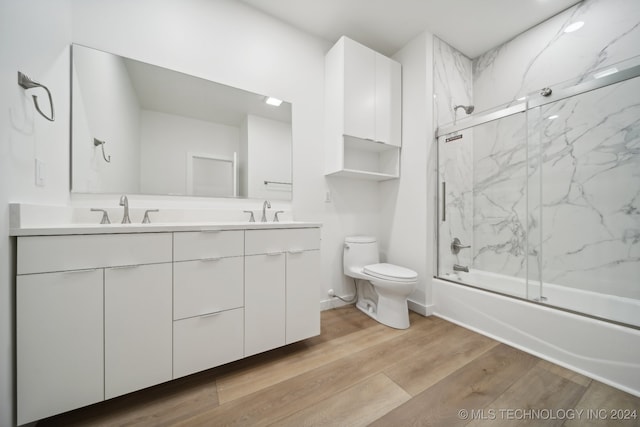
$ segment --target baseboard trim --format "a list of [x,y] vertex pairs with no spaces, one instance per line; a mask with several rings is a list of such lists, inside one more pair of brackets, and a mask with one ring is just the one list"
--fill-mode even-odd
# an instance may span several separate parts
[[426,317],[432,315],[434,310],[434,306],[433,304],[429,305],[425,305],[411,300],[410,299],[407,301],[409,310],[410,310],[419,314]]

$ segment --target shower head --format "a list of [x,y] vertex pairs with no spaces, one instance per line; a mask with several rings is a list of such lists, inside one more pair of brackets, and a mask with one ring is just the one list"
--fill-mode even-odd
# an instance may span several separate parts
[[468,115],[472,113],[473,113],[475,107],[472,105],[467,106],[461,105],[458,105],[454,106],[454,112],[456,112],[458,108],[462,108],[465,112]]

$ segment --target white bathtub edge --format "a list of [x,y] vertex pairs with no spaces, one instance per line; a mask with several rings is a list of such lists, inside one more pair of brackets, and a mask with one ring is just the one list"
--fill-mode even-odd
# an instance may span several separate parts
[[[434,301],[434,315],[491,338],[636,396],[640,397],[640,365],[637,361],[637,356],[640,352],[640,331],[578,315],[440,280],[433,279]],[[560,327],[561,323],[553,322],[565,322],[565,328]]]

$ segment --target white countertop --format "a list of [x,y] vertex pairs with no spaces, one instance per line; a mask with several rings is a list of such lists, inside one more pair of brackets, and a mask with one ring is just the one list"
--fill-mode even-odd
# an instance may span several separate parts
[[321,227],[322,223],[288,221],[281,222],[230,222],[184,223],[118,224],[69,224],[32,227],[10,228],[10,236],[68,235],[135,233],[194,231],[233,230],[285,229],[290,228],[308,228]]

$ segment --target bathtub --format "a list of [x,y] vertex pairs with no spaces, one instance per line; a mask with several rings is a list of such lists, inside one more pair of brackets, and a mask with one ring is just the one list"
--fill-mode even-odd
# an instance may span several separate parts
[[530,284],[528,288],[525,279],[513,277],[475,269],[469,269],[469,272],[457,272],[443,275],[446,279],[467,284],[471,286],[524,299],[529,299],[550,306],[563,309],[636,327],[640,327],[640,300],[604,294],[543,282],[541,290],[539,284]]
[[[617,321],[627,323],[637,323],[638,303],[624,298],[609,297],[554,285],[544,285],[543,295],[548,299],[542,304],[526,301],[526,291],[525,282],[491,273],[472,270],[459,276],[448,276],[453,280],[474,281],[474,286],[468,286],[437,278],[433,278],[433,314],[472,330],[632,394],[640,397],[640,329],[622,325],[575,313],[572,311],[585,311],[599,317],[616,317]],[[549,304],[556,304],[570,311],[553,308]],[[501,294],[509,294],[517,297],[506,296]]]

